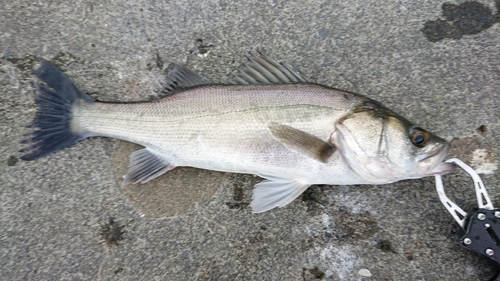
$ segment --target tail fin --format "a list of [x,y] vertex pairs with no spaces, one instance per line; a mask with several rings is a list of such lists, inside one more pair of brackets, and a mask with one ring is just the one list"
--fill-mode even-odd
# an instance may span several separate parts
[[70,125],[72,116],[71,109],[74,102],[81,99],[87,102],[94,102],[93,98],[84,93],[76,87],[68,77],[47,60],[40,59],[41,66],[33,72],[36,76],[47,84],[51,89],[37,83],[32,83],[36,97],[35,100],[38,107],[35,119],[29,127],[34,129],[34,131],[26,135],[28,137],[20,143],[28,145],[20,152],[28,152],[20,158],[27,161],[35,160],[64,148],[84,138],[88,137],[88,135],[75,134],[71,129]]

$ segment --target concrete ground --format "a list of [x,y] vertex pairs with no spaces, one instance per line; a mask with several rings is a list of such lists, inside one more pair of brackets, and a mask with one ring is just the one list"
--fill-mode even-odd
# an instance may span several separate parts
[[[36,111],[30,82],[35,80],[31,72],[36,65],[35,55],[49,59],[69,75],[81,89],[102,101],[145,101],[156,96],[162,72],[170,62],[184,63],[213,81],[224,81],[240,66],[246,51],[262,47],[270,57],[291,63],[317,82],[366,95],[380,101],[400,114],[449,140],[455,139],[452,153],[481,171],[493,203],[500,207],[500,177],[497,169],[500,133],[500,26],[494,1],[471,2],[350,0],[346,1],[185,1],[34,1],[3,1],[0,16],[0,274],[4,280],[486,280],[496,272],[487,260],[451,243],[453,220],[438,200],[433,178],[409,180],[383,186],[314,186],[287,207],[253,215],[249,207],[253,185],[260,180],[251,176],[205,172],[192,169],[174,170],[150,185],[121,188],[116,180],[132,147],[115,140],[103,138],[87,139],[54,154],[32,162],[18,161],[21,140]],[[476,205],[471,182],[463,172],[445,176],[445,187],[451,198],[466,210]]]

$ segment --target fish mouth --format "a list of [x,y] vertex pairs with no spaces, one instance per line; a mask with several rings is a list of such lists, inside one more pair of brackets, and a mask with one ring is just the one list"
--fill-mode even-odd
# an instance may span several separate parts
[[440,175],[447,174],[452,172],[456,169],[456,165],[452,163],[444,162],[445,159],[448,154],[450,147],[449,143],[444,143],[440,148],[430,152],[419,155],[419,156],[417,161],[421,164],[428,168],[425,173],[429,175]]

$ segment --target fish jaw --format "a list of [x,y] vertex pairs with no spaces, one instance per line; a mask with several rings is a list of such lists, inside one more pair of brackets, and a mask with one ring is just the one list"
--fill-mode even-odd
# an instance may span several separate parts
[[421,172],[426,175],[424,176],[441,175],[451,173],[456,169],[456,165],[452,163],[444,162],[444,161],[447,156],[450,149],[450,144],[446,142],[442,144],[442,147],[433,151],[420,155],[420,156],[417,164],[427,168]]

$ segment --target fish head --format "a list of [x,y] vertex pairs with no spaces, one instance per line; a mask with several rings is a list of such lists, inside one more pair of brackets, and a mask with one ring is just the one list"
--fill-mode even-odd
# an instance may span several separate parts
[[369,183],[380,184],[406,179],[410,179],[449,173],[454,170],[456,165],[444,162],[450,148],[449,142],[417,126],[376,102],[370,101],[358,107],[349,115],[336,123],[336,132],[332,135],[344,160],[349,164],[350,168]]

